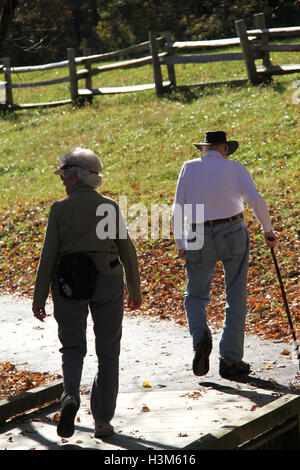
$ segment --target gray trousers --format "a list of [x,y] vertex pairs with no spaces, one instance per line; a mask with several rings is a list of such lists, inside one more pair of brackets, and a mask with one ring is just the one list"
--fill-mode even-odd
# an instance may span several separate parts
[[64,385],[64,390],[61,400],[70,394],[75,396],[80,404],[80,385],[84,360],[87,350],[86,335],[87,317],[90,309],[94,327],[96,353],[98,360],[98,369],[94,379],[91,394],[91,410],[94,420],[110,421],[114,415],[116,406],[119,384],[119,366],[120,344],[122,332],[122,325],[124,302],[124,287],[123,276],[117,275],[107,275],[99,273],[95,292],[91,300],[83,301],[66,299],[60,295],[57,279],[52,282],[52,295],[54,306],[54,315],[58,325],[58,336],[62,346],[60,350],[62,354],[62,365]]

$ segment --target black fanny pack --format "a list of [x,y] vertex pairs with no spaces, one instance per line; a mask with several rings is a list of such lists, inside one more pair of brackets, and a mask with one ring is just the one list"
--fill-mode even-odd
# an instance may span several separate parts
[[62,257],[58,267],[58,280],[60,292],[62,296],[68,299],[79,300],[86,300],[92,297],[95,289],[97,277],[99,273],[92,259],[87,255],[83,253],[72,253]]

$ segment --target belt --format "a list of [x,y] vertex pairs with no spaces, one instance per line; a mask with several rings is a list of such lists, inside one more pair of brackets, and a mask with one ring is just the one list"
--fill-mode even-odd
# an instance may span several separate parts
[[243,214],[242,212],[240,213],[235,215],[231,217],[222,219],[209,220],[204,222],[204,226],[215,226],[213,225],[224,223],[233,221],[237,221],[243,219]]

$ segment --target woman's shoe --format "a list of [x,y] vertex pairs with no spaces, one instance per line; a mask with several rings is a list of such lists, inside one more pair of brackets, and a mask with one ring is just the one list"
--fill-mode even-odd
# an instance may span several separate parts
[[68,395],[63,401],[59,420],[57,428],[57,434],[61,437],[67,438],[72,436],[74,432],[74,423],[75,417],[79,407],[77,400],[74,395]]

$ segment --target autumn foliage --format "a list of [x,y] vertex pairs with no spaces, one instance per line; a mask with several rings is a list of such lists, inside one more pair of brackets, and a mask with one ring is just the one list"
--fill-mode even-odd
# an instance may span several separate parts
[[[0,277],[2,292],[16,293],[30,297],[32,294],[36,272],[46,225],[49,204],[45,202],[35,206],[16,204],[15,209],[10,208],[1,216],[0,239],[2,255]],[[177,257],[176,247],[173,239],[135,240],[140,266],[143,297],[143,305],[138,313],[127,313],[174,321],[180,325],[185,325],[186,321],[182,298],[186,281],[184,261]],[[248,282],[248,310],[246,330],[270,339],[290,341],[291,337],[280,289],[271,255],[265,244],[261,230],[252,212],[246,209],[245,218],[250,234],[251,249]],[[282,218],[278,207],[270,207],[275,229],[278,233],[280,242],[276,251],[289,305],[297,333],[299,333],[299,315],[297,291],[297,241],[293,223],[298,217],[298,209],[294,207],[289,199],[289,218]],[[221,327],[224,318],[225,302],[224,280],[222,264],[218,264],[213,279],[208,310],[208,322],[216,327]]]
[[0,364],[0,401],[12,396],[18,395],[31,389],[37,387],[44,385],[50,382],[58,376],[44,372],[32,372],[25,370],[18,370],[16,366],[8,361],[4,363]]
[[[49,202],[40,203],[36,206],[17,203],[14,208],[9,208],[6,213],[2,213],[0,221],[0,246],[2,254],[0,276],[2,292],[20,294],[27,297],[31,297],[43,239],[45,232]],[[180,325],[187,325],[182,299],[186,281],[184,261],[177,257],[176,247],[173,239],[161,240],[135,240],[140,267],[143,296],[143,305],[139,311],[127,311],[127,315],[139,315],[149,317],[156,321],[163,320],[173,321]],[[245,218],[250,234],[251,249],[248,282],[248,313],[246,323],[246,331],[267,339],[291,342],[291,334],[272,257],[265,245],[261,230],[252,212],[246,209]],[[280,242],[276,252],[297,337],[299,339],[299,306],[297,276],[297,241],[294,222],[299,215],[299,209],[295,207],[288,193],[277,206],[269,206],[272,217]],[[1,384],[0,399],[4,399],[10,395],[16,395],[36,386],[41,385],[54,378],[48,374],[17,370],[15,366],[9,363],[0,364],[0,380]],[[222,265],[218,263],[212,282],[210,301],[207,311],[209,324],[216,328],[221,327],[224,319],[225,303],[224,278]],[[289,203],[288,217],[283,218],[280,214],[285,209],[279,205],[283,204]]]

